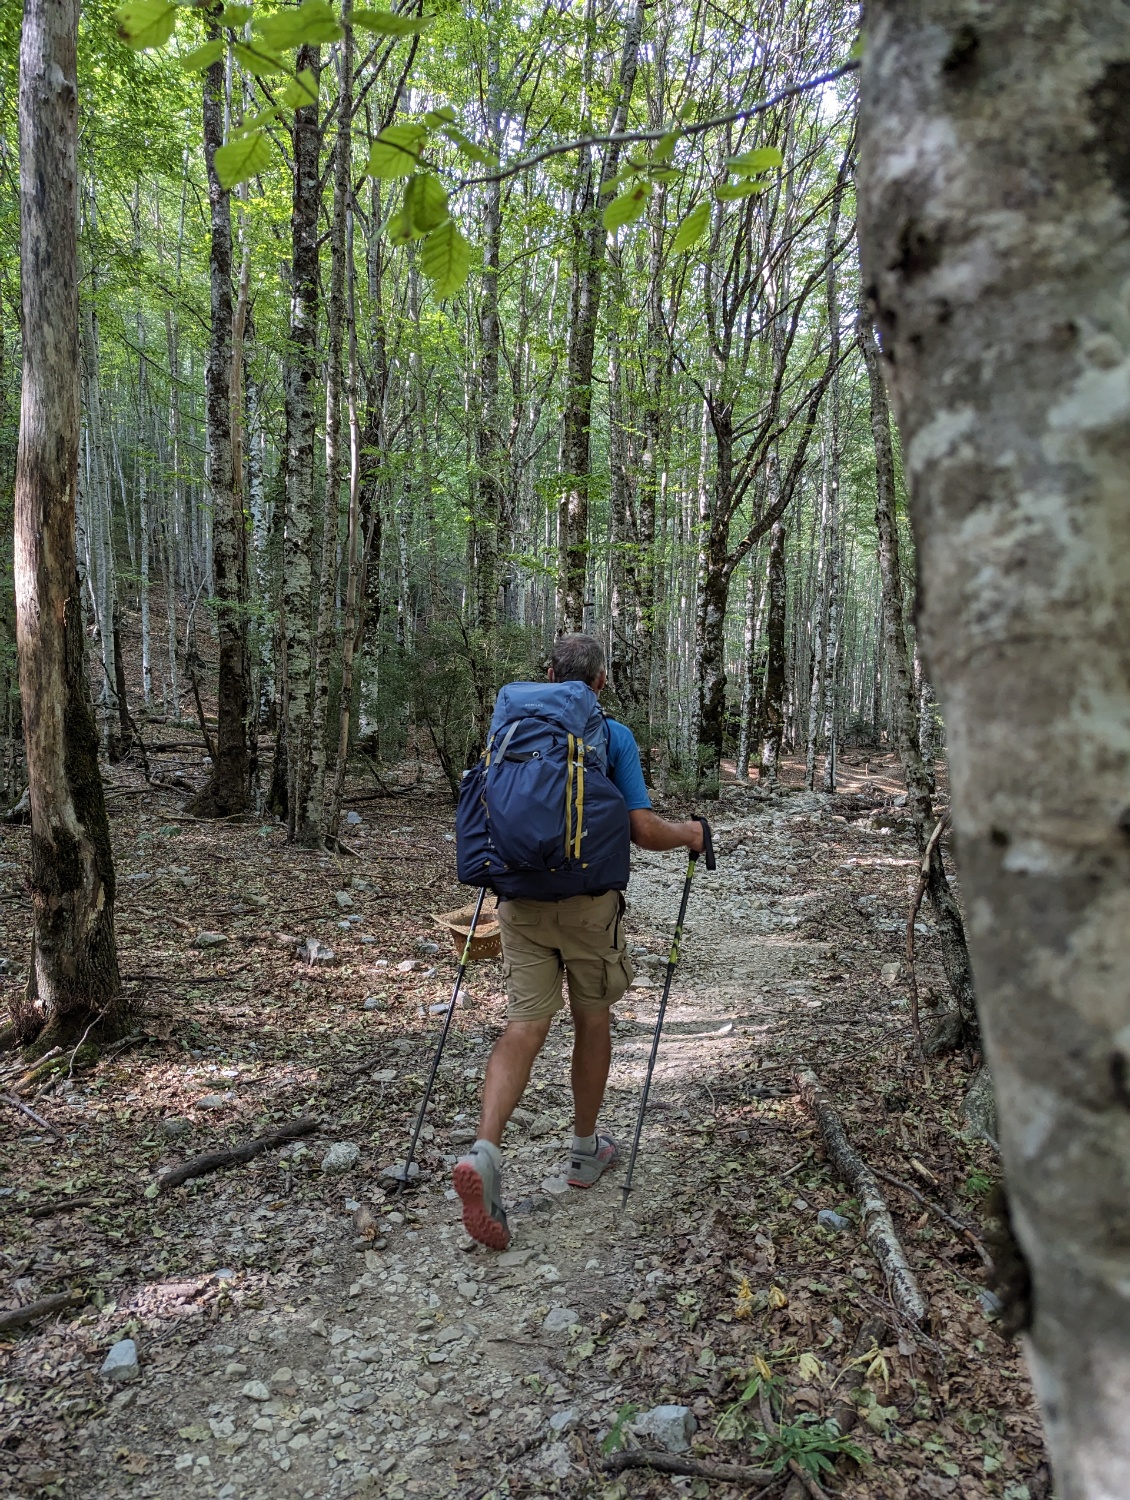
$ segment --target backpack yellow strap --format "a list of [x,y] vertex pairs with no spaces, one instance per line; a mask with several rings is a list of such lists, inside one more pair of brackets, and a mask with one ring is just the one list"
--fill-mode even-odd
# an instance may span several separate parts
[[576,770],[577,783],[576,788],[576,833],[573,852],[575,858],[579,859],[581,854],[581,844],[583,832],[584,772],[583,747],[577,759]]
[[567,767],[565,797],[565,837],[564,841],[566,856],[568,858],[570,848],[571,838],[572,800],[576,739],[572,734],[567,734]]

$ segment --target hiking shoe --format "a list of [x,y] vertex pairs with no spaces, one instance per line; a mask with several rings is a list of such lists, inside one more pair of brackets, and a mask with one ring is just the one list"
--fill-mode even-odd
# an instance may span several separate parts
[[473,1150],[458,1162],[454,1170],[453,1185],[463,1205],[462,1222],[472,1239],[496,1251],[506,1251],[510,1241],[507,1219],[499,1198],[500,1172],[486,1151]]
[[596,1148],[593,1153],[573,1152],[567,1179],[570,1186],[581,1188],[591,1187],[609,1167],[616,1165],[620,1159],[619,1146],[614,1137],[606,1132],[596,1132]]

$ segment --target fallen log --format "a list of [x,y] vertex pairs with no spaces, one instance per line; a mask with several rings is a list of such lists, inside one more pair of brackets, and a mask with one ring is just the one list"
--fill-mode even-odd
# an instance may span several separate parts
[[82,1292],[68,1292],[47,1296],[14,1309],[0,1311],[0,1336],[39,1319],[69,1308],[82,1305],[86,1299],[86,1294]]
[[802,1068],[796,1076],[801,1096],[820,1127],[832,1165],[859,1201],[865,1238],[883,1269],[894,1306],[914,1326],[920,1326],[926,1315],[926,1303],[897,1235],[876,1177],[852,1145],[838,1113],[814,1072]]
[[269,1150],[317,1130],[321,1122],[315,1118],[305,1117],[286,1124],[267,1134],[238,1146],[201,1155],[166,1173],[158,1179],[157,1187],[161,1191],[167,1191],[180,1185],[193,1178],[230,1166],[244,1163]]
[[721,1463],[711,1463],[663,1452],[631,1449],[614,1453],[604,1460],[602,1467],[608,1473],[617,1474],[629,1469],[644,1468],[668,1474],[706,1478],[760,1486],[765,1489],[779,1485],[780,1477],[771,1470]]

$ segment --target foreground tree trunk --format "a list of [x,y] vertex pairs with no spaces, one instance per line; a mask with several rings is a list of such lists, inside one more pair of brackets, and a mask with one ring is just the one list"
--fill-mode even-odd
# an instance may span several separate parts
[[203,817],[226,817],[246,810],[250,800],[250,766],[247,737],[248,701],[246,584],[243,509],[234,465],[231,398],[233,357],[232,241],[229,193],[221,185],[215,169],[215,152],[223,145],[224,63],[219,59],[205,71],[203,91],[203,136],[211,209],[210,285],[211,321],[205,379],[205,411],[207,427],[207,487],[213,514],[213,568],[219,639],[216,760],[209,781],[190,805],[190,812]]
[[79,321],[77,267],[77,0],[28,0],[24,15],[20,60],[20,219],[24,366],[15,499],[15,583],[19,672],[31,807],[31,890],[34,914],[34,953],[26,1009],[14,1018],[25,1035],[45,1024],[61,1040],[82,1032],[98,1015],[111,1028],[122,1007],[113,914],[115,876],[88,689],[75,539],[79,428]]
[[1130,541],[1130,388],[1124,291],[1130,282],[1130,10],[1109,0],[872,0],[867,9],[859,193],[865,288],[878,314],[911,488],[922,585],[921,633],[926,665],[944,709],[956,829],[987,1052],[995,1081],[1012,1223],[1033,1277],[1029,1353],[1063,1500],[1110,1500],[1130,1494],[1130,1042]]

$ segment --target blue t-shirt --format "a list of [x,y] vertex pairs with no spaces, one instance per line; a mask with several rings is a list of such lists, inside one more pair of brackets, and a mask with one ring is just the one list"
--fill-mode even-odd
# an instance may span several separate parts
[[612,719],[606,719],[609,736],[609,778],[624,798],[628,810],[648,809],[652,806],[643,775],[639,750],[633,734],[624,724]]

